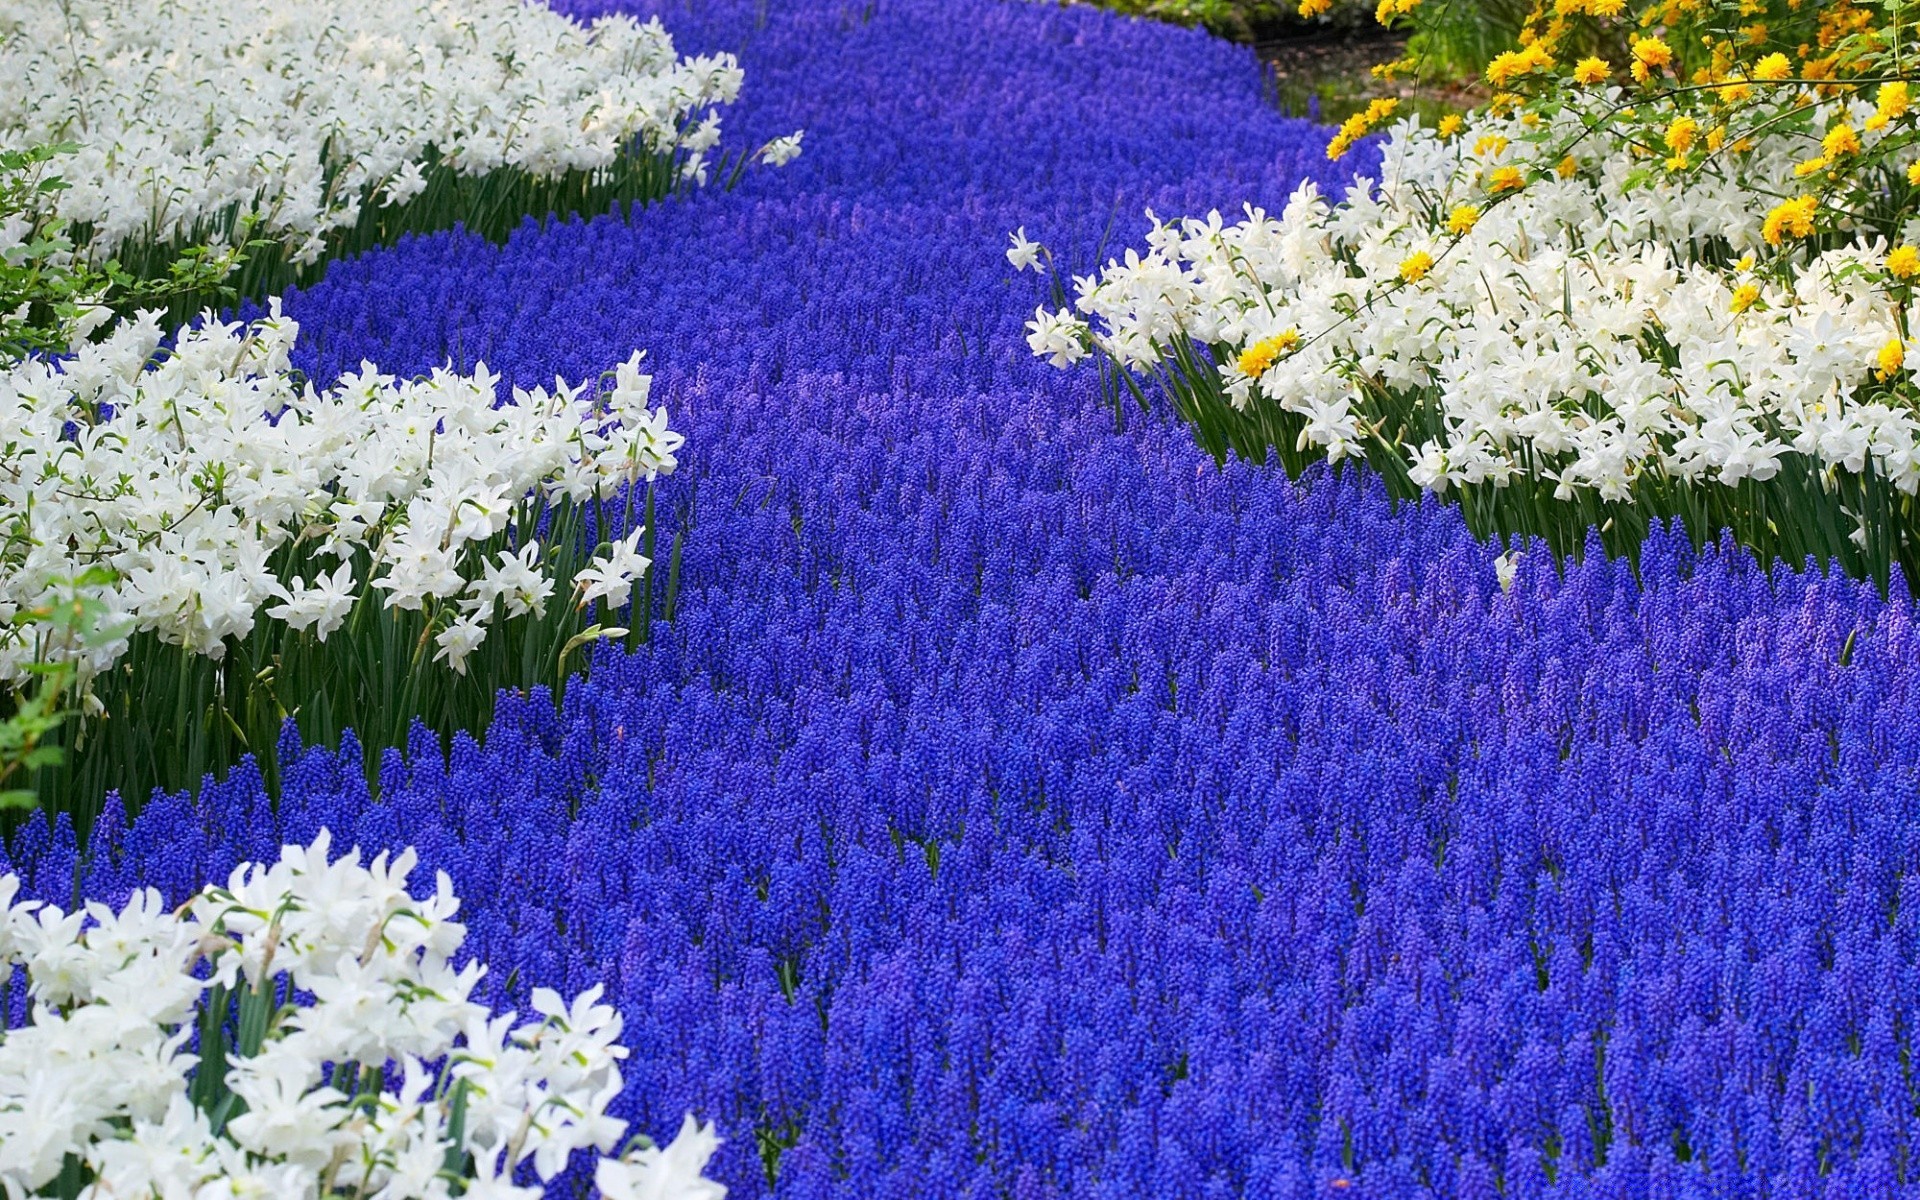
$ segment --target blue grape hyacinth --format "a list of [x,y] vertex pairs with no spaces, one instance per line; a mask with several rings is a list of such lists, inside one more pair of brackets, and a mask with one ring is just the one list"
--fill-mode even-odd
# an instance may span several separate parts
[[504,697],[491,728],[386,754],[371,798],[357,747],[285,748],[277,807],[245,766],[198,793],[108,812],[82,853],[66,824],[30,823],[6,849],[36,895],[114,897],[150,883],[170,897],[324,828],[371,851],[409,845],[453,878],[492,1005],[604,983],[633,1050],[617,1114],[664,1140],[691,1109],[725,1138],[710,1171],[741,1197],[1577,1198],[1915,1196],[1913,1043],[1920,1016],[1920,636],[1910,600],[1659,533],[1634,571],[1595,552],[1561,569],[1540,549],[1478,543],[1449,509],[1391,503],[1368,477],[1214,466],[1167,416],[1108,406],[1091,380],[1031,361],[1022,338],[1035,286],[1005,261],[1005,230],[1023,226],[1084,272],[1157,212],[1275,203],[1307,176],[1338,189],[1355,166],[1325,161],[1326,130],[1275,113],[1250,54],[1200,36],[1081,9],[988,0],[797,0],[789,5],[652,3],[688,50],[738,49],[751,84],[731,121],[751,140],[804,126],[808,151],[789,168],[632,215],[524,228],[503,247],[441,234],[335,266],[324,284],[290,298],[303,370],[325,379],[369,357],[396,371],[480,358],[515,382],[584,377],[644,346],[691,448],[659,496],[663,523],[689,531],[676,616],[630,657],[604,647],[558,711],[544,694]]

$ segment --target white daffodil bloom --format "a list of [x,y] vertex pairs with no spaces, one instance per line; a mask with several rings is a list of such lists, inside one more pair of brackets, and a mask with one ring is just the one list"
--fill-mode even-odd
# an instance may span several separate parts
[[[133,244],[193,243],[254,217],[255,234],[298,246],[297,261],[317,261],[330,233],[355,225],[363,206],[403,205],[427,191],[431,163],[471,177],[507,167],[540,179],[609,168],[628,152],[682,152],[689,177],[700,177],[720,132],[716,109],[736,99],[744,76],[731,54],[680,57],[661,23],[610,14],[584,26],[541,5],[480,0],[393,0],[377,4],[286,4],[270,0],[77,0],[62,4],[12,4],[0,15],[1,141],[21,145],[76,140],[82,148],[60,168],[71,187],[46,198],[54,213],[90,230],[89,252],[101,259]],[[762,150],[761,160],[777,165],[799,153],[795,134]],[[22,234],[10,226],[0,230],[0,253]]]
[[[286,358],[299,330],[275,305],[269,317],[249,325],[214,322],[183,332],[171,352],[158,355],[158,326],[147,314],[123,323],[67,361],[26,361],[0,369],[0,433],[9,449],[0,466],[0,520],[11,533],[0,550],[0,611],[16,612],[49,602],[89,567],[110,567],[114,581],[86,586],[107,607],[110,638],[66,651],[89,677],[113,664],[140,630],[216,659],[265,619],[324,640],[342,627],[362,600],[415,611],[443,605],[464,615],[438,634],[439,659],[459,671],[493,622],[543,612],[556,587],[531,529],[513,554],[488,550],[532,498],[613,496],[619,487],[673,472],[684,439],[656,407],[638,353],[614,370],[609,392],[567,385],[513,392],[512,403],[498,404],[497,379],[482,366],[466,377],[441,369],[420,380],[400,381],[367,364],[326,391],[296,385]],[[635,534],[615,559],[598,563],[578,582],[596,597],[618,595],[647,565]],[[46,649],[18,636],[0,639],[0,684],[19,679]],[[278,576],[274,564],[294,545],[309,545],[334,564]]]
[[[449,1195],[445,1165],[461,1151],[472,1158],[472,1195],[529,1200],[540,1192],[511,1182],[517,1167],[550,1181],[581,1150],[605,1155],[623,1140],[626,1124],[606,1111],[621,1090],[621,1018],[594,987],[570,1001],[544,988],[533,994],[534,1020],[519,1023],[469,999],[483,967],[451,962],[465,937],[445,874],[431,895],[416,899],[405,887],[415,856],[331,859],[328,833],[309,847],[287,846],[273,865],[247,864],[176,910],[150,890],[136,893],[118,913],[96,903],[75,914],[17,899],[18,878],[0,877],[0,970],[25,968],[30,1000],[28,1023],[0,1033],[0,1189],[19,1198],[51,1195],[65,1162],[78,1161],[92,1178],[81,1196],[383,1196],[395,1199]],[[194,1102],[191,1036],[213,985],[285,995],[256,1053],[231,1058],[219,1089],[244,1102],[218,1134]],[[675,1141],[598,1164],[608,1196],[718,1200],[726,1189],[700,1176],[719,1139],[689,1116]],[[368,1075],[343,1076],[331,1066],[354,1060],[369,1068],[393,1064],[377,1097],[364,1092]]]
[[[1074,311],[1041,309],[1027,326],[1033,354],[1068,367],[1094,346],[1134,371],[1155,371],[1192,343],[1216,352],[1222,391],[1237,408],[1263,400],[1306,419],[1302,441],[1334,458],[1358,453],[1383,391],[1438,414],[1441,436],[1401,446],[1412,480],[1430,490],[1534,476],[1554,482],[1560,495],[1626,499],[1644,473],[1724,485],[1773,478],[1793,451],[1840,472],[1872,470],[1909,495],[1920,491],[1920,449],[1906,391],[1891,386],[1907,356],[1900,315],[1903,293],[1884,266],[1889,246],[1874,238],[1819,251],[1767,245],[1767,205],[1794,190],[1793,167],[1805,150],[1793,137],[1763,138],[1719,174],[1652,175],[1625,153],[1535,174],[1513,195],[1499,195],[1488,174],[1530,145],[1577,139],[1578,129],[1530,128],[1522,120],[1479,115],[1451,139],[1409,122],[1390,131],[1377,180],[1360,179],[1337,205],[1303,183],[1277,218],[1250,205],[1237,223],[1215,214],[1152,224],[1144,251],[1130,250],[1075,286]],[[1017,230],[1008,257],[1018,267],[1041,253]],[[1872,111],[1834,101],[1814,124]],[[1782,269],[1758,276],[1748,250],[1773,256]]]

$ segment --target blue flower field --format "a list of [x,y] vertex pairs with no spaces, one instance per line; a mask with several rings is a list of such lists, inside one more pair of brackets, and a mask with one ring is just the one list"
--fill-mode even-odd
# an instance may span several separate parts
[[[1139,241],[1146,215],[1280,207],[1302,178],[1337,192],[1373,159],[1326,160],[1330,130],[1279,116],[1250,53],[1197,33],[1078,8],[984,0],[639,0],[690,51],[737,51],[748,80],[729,127],[750,144],[804,126],[800,160],[621,217],[525,224],[503,247],[454,232],[363,255],[285,302],[303,332],[294,365],[323,380],[371,360],[400,375],[479,360],[520,386],[592,377],[641,347],[687,446],[659,493],[662,538],[686,532],[674,614],[633,654],[604,645],[557,715],[544,693],[504,698],[491,728],[386,754],[371,799],[357,748],[286,746],[277,808],[252,769],[103,818],[81,853],[70,825],[35,817],[5,849],[32,894],[64,903],[154,885],[171,898],[324,828],[369,850],[411,845],[454,880],[489,1004],[525,1007],[531,988],[608,986],[632,1050],[618,1114],[664,1139],[691,1110],[726,1139],[708,1172],[735,1196],[912,1200],[1890,1197],[1919,1195],[1920,632],[1911,600],[1835,574],[1760,568],[1742,551],[1657,533],[1636,570],[1596,549],[1572,566],[1524,546],[1510,588],[1452,507],[1393,503],[1371,475],[1217,466],[1168,413],[1104,395],[1095,370],[1053,371],[1023,341],[1045,285],[1008,267],[1006,233],[1022,225],[1080,274]],[[587,1193],[578,1167],[549,1194]]]

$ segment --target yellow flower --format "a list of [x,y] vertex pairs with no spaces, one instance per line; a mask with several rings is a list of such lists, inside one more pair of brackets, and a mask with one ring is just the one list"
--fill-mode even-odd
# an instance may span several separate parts
[[1843,155],[1858,154],[1862,148],[1857,132],[1849,125],[1841,121],[1829,129],[1823,138],[1822,143],[1823,152],[1830,159],[1837,159]]
[[1590,56],[1580,61],[1575,67],[1573,74],[1575,81],[1583,85],[1592,85],[1604,82],[1610,74],[1610,68],[1606,61],[1596,56]]
[[1742,273],[1751,271],[1756,264],[1756,257],[1751,253],[1746,253],[1734,265],[1734,271]]
[[1894,249],[1885,259],[1885,269],[1897,279],[1909,279],[1920,273],[1920,249],[1910,244],[1904,244]]
[[1674,119],[1669,125],[1665,133],[1665,141],[1668,148],[1678,154],[1683,154],[1691,148],[1698,134],[1699,124],[1693,117],[1682,115]]
[[1405,282],[1410,284],[1418,282],[1428,274],[1434,264],[1434,260],[1430,254],[1423,250],[1414,253],[1402,261],[1399,267],[1399,276]]
[[1437,132],[1441,138],[1450,138],[1458,134],[1462,128],[1464,123],[1463,117],[1458,113],[1444,115],[1438,123]]
[[1516,78],[1530,70],[1530,61],[1523,52],[1507,51],[1496,56],[1487,66],[1485,76],[1488,82],[1497,87],[1503,87]]
[[1328,11],[1331,7],[1331,0],[1300,0],[1298,11],[1300,17],[1310,19],[1316,17]]
[[1619,15],[1624,9],[1625,0],[1593,0],[1589,6],[1591,12],[1595,17],[1611,18]]
[[1473,148],[1474,155],[1497,157],[1504,153],[1511,143],[1506,137],[1496,134],[1487,134],[1478,139]]
[[1632,44],[1632,53],[1635,61],[1643,64],[1650,69],[1661,69],[1671,64],[1673,60],[1673,50],[1661,37],[1637,37]]
[[1472,231],[1482,214],[1478,207],[1468,204],[1463,204],[1454,208],[1449,216],[1447,223],[1448,231],[1457,236],[1464,236]]
[[1496,194],[1508,191],[1518,190],[1524,187],[1525,181],[1524,175],[1518,167],[1509,165],[1496,168],[1488,177],[1488,188]]
[[1907,170],[1907,178],[1910,185],[1920,186],[1920,162],[1916,162]]
[[1235,365],[1242,374],[1251,378],[1257,378],[1272,366],[1274,362],[1297,348],[1300,338],[1296,328],[1291,327],[1279,333],[1255,343],[1240,354]]
[[1720,87],[1718,93],[1722,102],[1730,105],[1743,103],[1751,97],[1752,89],[1750,85],[1745,83],[1732,83]]
[[1880,377],[1883,381],[1900,370],[1904,364],[1904,347],[1902,339],[1896,336],[1885,343],[1878,352],[1877,361]]
[[1737,286],[1732,295],[1729,307],[1732,312],[1737,314],[1745,312],[1759,299],[1761,290],[1758,285],[1749,282]]
[[1760,59],[1754,65],[1753,74],[1756,79],[1769,82],[1777,82],[1789,78],[1792,73],[1791,65],[1784,53],[1774,52]]
[[1578,172],[1579,166],[1578,162],[1573,155],[1567,154],[1555,166],[1556,174],[1561,178],[1566,179],[1571,178]]
[[1897,119],[1906,114],[1910,106],[1910,94],[1908,82],[1896,80],[1883,84],[1878,92],[1876,114],[1891,120]]
[[1814,231],[1813,219],[1817,208],[1817,198],[1810,194],[1779,203],[1769,213],[1763,223],[1763,236],[1769,245],[1780,245],[1786,237],[1799,238],[1810,236]]
[[1670,171],[1685,171],[1690,165],[1690,157],[1685,153],[1678,153],[1667,158],[1664,162],[1665,168]]
[[1822,155],[1795,165],[1794,174],[1796,178],[1804,178],[1817,173],[1826,168],[1830,161],[1826,156]]

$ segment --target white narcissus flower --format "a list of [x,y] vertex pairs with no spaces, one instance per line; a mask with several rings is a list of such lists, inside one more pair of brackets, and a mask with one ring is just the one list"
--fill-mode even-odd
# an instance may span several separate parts
[[[1377,389],[1437,413],[1439,429],[1401,446],[1411,480],[1430,491],[1538,477],[1560,497],[1628,501],[1643,475],[1728,485],[1772,479],[1794,451],[1835,472],[1874,472],[1908,495],[1920,494],[1920,427],[1911,416],[1900,295],[1888,276],[1886,242],[1863,233],[1834,248],[1768,248],[1763,224],[1769,204],[1796,190],[1792,168],[1804,155],[1794,133],[1758,137],[1752,152],[1727,157],[1721,170],[1653,177],[1629,154],[1586,151],[1571,171],[1541,170],[1514,195],[1492,197],[1486,171],[1530,145],[1591,144],[1577,114],[1564,113],[1530,129],[1517,117],[1476,116],[1451,141],[1410,122],[1390,131],[1377,180],[1360,179],[1337,206],[1303,183],[1277,219],[1252,205],[1233,223],[1218,214],[1152,223],[1144,251],[1130,250],[1075,287],[1078,318],[1042,309],[1026,327],[1033,354],[1068,367],[1094,346],[1131,371],[1152,371],[1190,347],[1215,353],[1222,393],[1237,408],[1264,401],[1304,419],[1299,448],[1318,447],[1331,459],[1359,453],[1378,412]],[[1837,100],[1816,105],[1815,126],[1861,114],[1860,102]],[[1779,269],[1763,279],[1747,251],[1774,255]],[[1017,267],[1032,255],[1019,231],[1007,256]],[[1299,346],[1281,355],[1272,341],[1281,330],[1296,331]],[[1920,152],[1903,147],[1893,158],[1904,169]]]
[[791,134],[772,139],[762,147],[759,153],[761,160],[773,167],[783,166],[797,158],[801,154],[804,129]]
[[728,1189],[701,1174],[720,1142],[710,1125],[702,1126],[688,1113],[674,1141],[665,1147],[649,1146],[636,1151],[624,1160],[604,1159],[596,1166],[595,1183],[606,1200],[723,1200]]
[[581,591],[577,604],[583,607],[603,599],[608,607],[619,608],[628,603],[633,581],[644,574],[650,565],[650,560],[638,551],[638,543],[645,530],[637,528],[625,538],[613,544],[608,555],[595,557],[590,565],[575,576],[575,585]]
[[1087,325],[1065,310],[1052,311],[1042,307],[1037,309],[1034,319],[1027,324],[1029,346],[1037,356],[1049,357],[1053,366],[1065,367],[1078,361],[1089,353]]
[[[324,641],[344,625],[362,600],[408,611],[456,605],[462,622],[442,631],[437,658],[458,670],[495,622],[543,612],[556,586],[534,528],[517,525],[543,495],[585,501],[675,471],[684,439],[650,403],[651,385],[637,353],[615,369],[606,393],[560,381],[498,401],[498,377],[479,364],[469,376],[441,368],[414,380],[399,380],[368,364],[324,390],[298,384],[288,360],[299,329],[274,303],[268,316],[250,324],[206,322],[159,356],[158,320],[143,313],[61,362],[31,361],[0,367],[0,427],[8,430],[8,454],[0,466],[0,518],[20,535],[0,547],[0,612],[17,612],[62,598],[67,582],[95,566],[109,567],[115,579],[82,589],[104,605],[110,638],[60,650],[81,666],[82,682],[112,665],[141,631],[216,659],[265,619]],[[37,648],[29,639],[0,641],[0,686],[24,676]],[[290,547],[326,560],[275,574]]]
[[1010,235],[1011,246],[1006,253],[1006,258],[1016,271],[1031,269],[1036,271],[1040,270],[1040,260],[1044,249],[1040,244],[1028,240],[1023,226]]
[[435,643],[439,648],[434,661],[446,661],[451,669],[462,676],[467,673],[466,661],[485,639],[487,631],[485,626],[471,617],[460,617],[434,637]]
[[[481,965],[453,966],[464,932],[452,919],[458,904],[443,873],[431,894],[415,898],[405,886],[415,860],[411,851],[363,865],[357,850],[335,860],[325,831],[309,847],[287,846],[274,864],[245,864],[176,910],[151,891],[138,893],[118,913],[95,903],[78,915],[16,899],[19,879],[0,876],[0,971],[25,967],[31,1001],[27,1023],[0,1033],[0,1190],[17,1197],[45,1197],[70,1159],[92,1173],[85,1200],[130,1196],[273,1197],[349,1194],[395,1198],[449,1196],[445,1164],[463,1157],[471,1164],[469,1196],[533,1200],[541,1191],[512,1183],[516,1169],[552,1180],[580,1150],[607,1153],[623,1138],[626,1125],[606,1112],[621,1089],[620,1017],[595,986],[570,1001],[545,988],[530,997],[537,1020],[521,1023],[469,999]],[[285,997],[256,1053],[231,1059],[221,1084],[242,1103],[220,1133],[193,1103],[191,1034],[213,985]],[[719,1139],[689,1117],[676,1141],[600,1166],[620,1196],[717,1200],[725,1189],[700,1177]],[[330,1070],[341,1062],[393,1065],[377,1098],[357,1092],[371,1076]],[[465,1111],[455,1126],[454,1095]]]
[[[102,260],[132,244],[194,241],[215,221],[255,218],[255,234],[295,246],[295,261],[313,262],[326,252],[328,234],[353,226],[363,207],[404,205],[427,192],[431,160],[464,177],[509,167],[538,178],[601,170],[636,146],[682,154],[688,178],[702,178],[720,131],[717,110],[737,98],[743,75],[731,55],[680,57],[661,23],[612,14],[582,25],[544,5],[465,0],[390,0],[380,4],[290,5],[271,0],[78,0],[62,5],[16,5],[7,10],[8,36],[0,42],[0,77],[8,81],[7,103],[0,107],[0,142],[27,145],[68,140],[76,111],[87,114],[82,147],[60,168],[72,187],[44,198],[54,214],[92,230],[88,251]],[[797,133],[763,148],[761,160],[777,164],[799,153]],[[19,236],[12,225],[0,230],[0,247]]]

